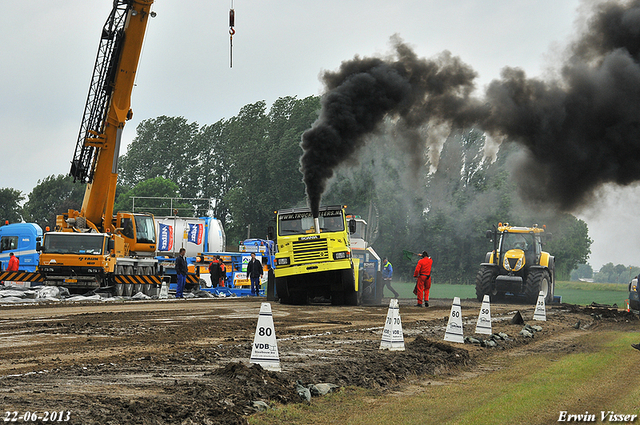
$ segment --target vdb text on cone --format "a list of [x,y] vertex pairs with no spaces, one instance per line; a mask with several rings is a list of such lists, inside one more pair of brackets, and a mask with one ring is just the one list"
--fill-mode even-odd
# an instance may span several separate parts
[[539,294],[534,313],[533,318],[535,320],[546,321],[546,315],[545,298],[544,293],[540,290]]
[[383,332],[380,347],[380,349],[387,349],[391,351],[403,351],[405,350],[402,326],[399,311],[399,304],[397,299],[391,299]]
[[480,334],[484,334],[491,335],[492,333],[491,319],[490,308],[490,299],[489,295],[484,295],[483,301],[480,310],[476,326],[475,333]]
[[279,356],[273,320],[272,312],[270,303],[262,303],[257,324],[256,331],[252,348],[250,363],[260,364],[264,369],[274,371],[281,371]]
[[462,324],[461,307],[460,298],[455,296],[452,306],[444,338],[445,341],[460,343],[464,343],[463,325]]

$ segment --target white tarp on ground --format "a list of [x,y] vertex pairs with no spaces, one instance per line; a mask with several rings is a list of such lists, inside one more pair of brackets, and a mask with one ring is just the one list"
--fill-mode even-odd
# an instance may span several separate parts
[[[131,297],[117,297],[108,292],[97,292],[91,291],[83,295],[71,295],[67,289],[63,287],[49,286],[36,286],[30,288],[8,284],[4,285],[0,284],[0,305],[5,304],[27,303],[50,302],[90,302],[111,301],[134,300],[147,300],[156,299],[159,297],[145,295],[140,292]],[[184,294],[185,298],[213,298],[229,296],[222,291],[213,293],[201,290],[197,290],[192,292]]]

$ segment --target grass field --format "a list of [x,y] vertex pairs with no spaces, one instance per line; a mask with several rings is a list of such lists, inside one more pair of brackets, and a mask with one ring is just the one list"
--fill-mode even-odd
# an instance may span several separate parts
[[[582,282],[572,282],[562,281],[556,283],[555,296],[562,296],[562,302],[571,304],[582,305],[590,305],[592,302],[611,305],[616,304],[622,309],[625,305],[625,301],[628,297],[628,288],[626,284],[609,284]],[[468,299],[476,297],[474,285],[465,285],[433,284],[430,293],[430,298],[448,298],[452,299],[457,296],[463,299]],[[400,294],[400,298],[411,298],[415,296],[413,294],[414,282],[394,282],[392,285],[396,291]],[[384,292],[384,296],[389,297],[393,294],[387,288]]]
[[[290,405],[251,417],[249,423],[255,425],[265,425],[278,423],[299,424],[351,424],[355,425],[424,424],[543,424],[558,423],[561,413],[579,414],[590,413],[596,415],[597,423],[602,422],[602,413],[638,415],[640,390],[637,384],[637,353],[628,346],[637,341],[637,333],[609,331],[600,333],[586,334],[578,339],[577,344],[580,350],[562,353],[538,353],[525,356],[505,356],[494,360],[495,373],[482,373],[468,379],[452,381],[445,385],[431,385],[423,391],[399,393],[391,397],[356,388],[347,388],[340,392],[321,398],[309,405],[302,404]],[[637,417],[624,423],[637,423]]]

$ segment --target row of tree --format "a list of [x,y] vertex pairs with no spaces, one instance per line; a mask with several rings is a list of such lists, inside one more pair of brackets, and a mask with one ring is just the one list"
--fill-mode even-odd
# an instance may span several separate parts
[[594,273],[592,267],[588,264],[579,264],[571,273],[571,280],[589,279],[601,283],[618,283],[625,284],[629,283],[632,279],[640,274],[640,267],[636,266],[627,266],[620,264],[615,265],[610,262],[601,267],[600,270]]
[[[369,139],[356,160],[337,170],[323,198],[323,204],[347,204],[349,212],[369,219],[375,238],[373,246],[380,255],[389,257],[399,278],[410,279],[417,258],[406,253],[427,250],[434,260],[433,282],[473,283],[480,263],[491,246],[485,237],[485,231],[500,221],[517,225],[546,224],[554,237],[546,247],[556,258],[558,278],[567,279],[577,264],[586,262],[591,242],[586,224],[573,216],[533,208],[515,186],[510,175],[518,165],[517,156],[523,154],[516,145],[503,145],[494,158],[486,159],[484,134],[470,128],[450,135],[442,145],[412,152],[394,130],[395,123],[388,121]],[[178,205],[179,215],[213,215],[223,222],[231,248],[246,236],[266,238],[268,225],[273,225],[274,210],[306,205],[305,189],[299,167],[301,133],[313,125],[319,114],[321,99],[287,97],[276,100],[269,110],[263,101],[244,106],[236,117],[201,126],[182,117],[159,117],[139,123],[135,138],[119,161],[120,177],[115,210],[132,210],[132,197],[178,197],[208,200],[203,203],[184,201]],[[56,214],[80,206],[84,188],[63,176],[50,176],[39,183],[30,194],[22,210],[17,206],[22,199],[20,192],[3,188],[0,196],[14,196],[2,213],[12,221],[19,216],[45,226],[54,226]],[[166,205],[151,204],[151,200],[137,199],[135,210],[165,207],[167,212],[150,211],[160,215],[172,214]]]

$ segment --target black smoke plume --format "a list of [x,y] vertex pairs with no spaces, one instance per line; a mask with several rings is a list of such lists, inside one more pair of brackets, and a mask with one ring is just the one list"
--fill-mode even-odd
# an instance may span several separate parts
[[481,125],[488,132],[518,142],[526,147],[528,158],[516,167],[515,174],[521,191],[531,199],[555,206],[564,211],[572,211],[591,202],[595,191],[605,183],[627,185],[640,179],[640,1],[623,4],[610,2],[598,5],[588,24],[588,30],[570,49],[557,81],[548,82],[527,78],[522,71],[515,69],[504,69],[501,80],[491,82],[485,97],[492,107],[491,117]]
[[310,206],[315,216],[323,192],[336,167],[353,156],[384,118],[389,116],[398,118],[399,128],[412,135],[416,155],[423,155],[424,145],[415,136],[420,127],[459,129],[472,126],[480,127],[497,141],[517,142],[525,148],[525,159],[513,165],[514,174],[524,199],[539,202],[564,211],[572,211],[591,201],[594,193],[604,183],[629,184],[640,180],[640,0],[623,3],[608,2],[596,6],[583,33],[569,48],[557,78],[553,80],[531,79],[518,68],[504,68],[500,79],[492,81],[482,98],[473,97],[475,73],[472,68],[447,52],[434,59],[419,59],[410,48],[397,38],[392,39],[396,55],[391,58],[356,58],[342,63],[338,71],[324,73],[323,78],[326,88],[319,119],[302,137],[301,168]]
[[449,119],[456,116],[455,121],[467,121],[470,101],[469,95],[473,90],[473,80],[477,74],[469,67],[447,52],[432,60],[420,59],[400,40],[394,39],[397,58],[393,60],[374,58],[357,58],[343,63],[337,72],[326,72],[323,76],[327,91],[322,100],[322,108],[318,119],[311,128],[303,134],[301,145],[304,151],[301,160],[301,169],[313,215],[317,215],[320,200],[328,179],[332,177],[336,166],[349,159],[364,144],[366,136],[374,131],[387,115],[399,116],[409,129],[417,127],[431,120]]

